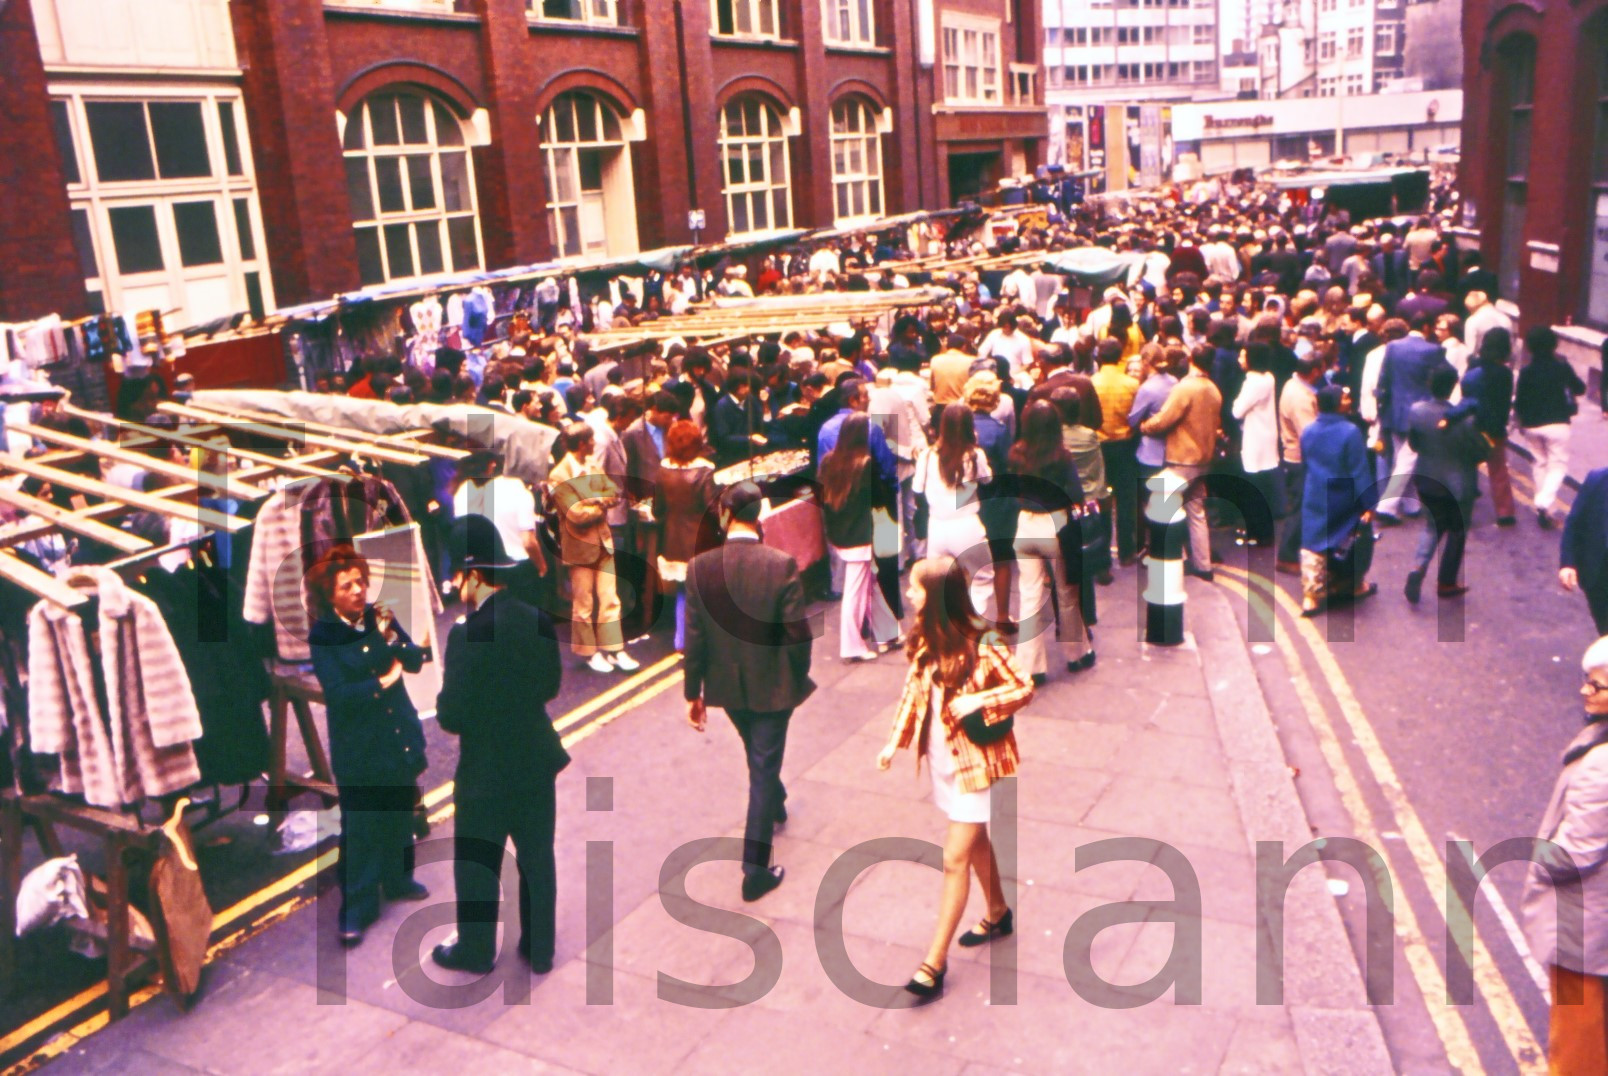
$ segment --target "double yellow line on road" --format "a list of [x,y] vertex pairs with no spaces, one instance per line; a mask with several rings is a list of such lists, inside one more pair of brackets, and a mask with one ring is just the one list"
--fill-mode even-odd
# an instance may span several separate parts
[[[213,916],[213,932],[230,931],[209,946],[207,963],[316,899],[313,895],[292,893],[338,862],[339,849],[331,849]],[[554,720],[565,748],[573,747],[629,711],[684,682],[680,654],[670,654]],[[103,980],[0,1038],[0,1058],[100,1002],[109,990]],[[18,1076],[62,1053],[109,1023],[109,1013],[101,1010],[78,1023],[5,1070],[4,1076]],[[454,815],[454,782],[448,781],[425,793],[420,800],[431,812],[431,824],[438,824]],[[130,1011],[160,994],[159,986],[149,985],[129,996]],[[252,914],[272,903],[273,907],[240,926]]]
[[[1447,892],[1446,868],[1421,819],[1404,792],[1392,762],[1326,640],[1286,591],[1275,583],[1271,587],[1278,606],[1312,654],[1323,679],[1350,730],[1369,777],[1388,805],[1411,861],[1445,921],[1448,900],[1459,900]],[[1402,895],[1395,902],[1397,929],[1408,964],[1451,1064],[1468,1074],[1485,1071],[1472,1038],[1467,1009],[1449,1004],[1445,974],[1436,961],[1410,899]],[[1297,695],[1318,740],[1356,834],[1384,854],[1386,828],[1363,794],[1359,777],[1342,746],[1338,728],[1324,706],[1287,631],[1273,634]],[[1460,954],[1473,970],[1474,980],[1521,1074],[1547,1072],[1544,1055],[1506,980],[1476,930],[1471,932],[1472,950]],[[1239,569],[1218,564],[1225,588],[1247,599],[1251,616],[1265,616],[1271,624],[1274,614],[1249,587],[1250,575]]]

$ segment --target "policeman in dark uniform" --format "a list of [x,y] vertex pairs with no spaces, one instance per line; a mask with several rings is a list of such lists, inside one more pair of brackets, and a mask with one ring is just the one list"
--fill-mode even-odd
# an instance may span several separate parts
[[554,843],[556,777],[570,759],[545,709],[560,689],[561,667],[554,626],[543,612],[512,597],[505,590],[506,573],[514,567],[491,520],[470,514],[454,521],[449,541],[459,594],[471,612],[452,627],[446,643],[443,685],[437,700],[437,720],[444,731],[460,736],[460,754],[456,772],[455,879],[458,907],[457,940],[435,947],[432,959],[442,967],[487,974],[496,962],[501,870],[506,841],[512,837],[520,879],[520,953],[539,975],[551,970],[554,955],[556,883]]

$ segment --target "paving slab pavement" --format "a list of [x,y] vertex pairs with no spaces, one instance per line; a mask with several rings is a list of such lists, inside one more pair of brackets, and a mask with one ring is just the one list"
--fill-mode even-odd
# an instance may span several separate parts
[[[775,1071],[1330,1073],[1390,1071],[1390,1058],[1322,868],[1297,874],[1284,905],[1285,986],[1281,1003],[1257,1004],[1258,975],[1277,948],[1256,903],[1255,842],[1284,840],[1286,856],[1312,838],[1228,600],[1211,585],[1189,584],[1191,645],[1167,652],[1141,644],[1132,575],[1102,592],[1097,666],[1078,676],[1057,671],[1016,723],[1024,766],[1001,800],[1014,808],[993,826],[1019,927],[1014,937],[978,950],[953,950],[946,997],[924,1009],[888,1008],[923,955],[938,903],[938,845],[945,827],[908,752],[885,774],[873,766],[905,672],[897,655],[855,667],[838,663],[833,607],[815,647],[820,693],[795,716],[784,774],[791,822],[778,835],[774,860],[789,869],[784,886],[752,906],[739,901],[736,863],[704,862],[684,872],[685,898],[660,895],[661,865],[686,841],[740,837],[745,785],[739,744],[717,714],[703,738],[684,728],[678,691],[662,693],[587,741],[560,782],[558,962],[553,973],[469,1004],[472,979],[432,968],[426,954],[450,930],[451,864],[432,861],[417,873],[436,895],[432,904],[391,907],[346,961],[344,993],[320,992],[343,953],[335,946],[333,893],[217,958],[195,1009],[183,1014],[160,996],[65,1052],[53,1065],[74,1072],[682,1072]],[[612,842],[612,898],[587,893],[587,842]],[[907,838],[920,862],[879,860],[856,846],[877,838]],[[586,811],[584,790],[589,778],[612,779],[613,811]],[[1200,889],[1198,904],[1177,891],[1163,864],[1187,863]],[[587,949],[587,919],[602,911],[611,927]],[[1095,862],[1104,842],[1126,842],[1111,862]],[[1184,985],[1146,992],[1157,975]],[[510,953],[498,974],[524,969]],[[985,910],[974,892],[968,922]],[[1176,940],[1199,936],[1198,952]]]

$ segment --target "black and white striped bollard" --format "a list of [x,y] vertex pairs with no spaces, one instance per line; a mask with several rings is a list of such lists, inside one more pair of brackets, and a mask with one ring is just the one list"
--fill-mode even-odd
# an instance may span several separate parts
[[1184,498],[1187,482],[1170,470],[1164,469],[1145,483],[1150,495],[1145,513],[1148,527],[1149,544],[1147,585],[1144,594],[1146,605],[1145,641],[1153,645],[1176,646],[1184,642],[1184,585],[1185,545],[1187,541],[1187,519],[1184,508]]

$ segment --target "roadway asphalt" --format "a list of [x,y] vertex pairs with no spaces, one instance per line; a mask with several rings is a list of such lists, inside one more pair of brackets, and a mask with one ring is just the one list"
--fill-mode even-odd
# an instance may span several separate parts
[[[1383,529],[1371,576],[1381,592],[1352,610],[1297,622],[1298,579],[1278,574],[1278,624],[1270,637],[1261,611],[1249,631],[1254,661],[1316,836],[1359,836],[1382,852],[1396,888],[1395,1004],[1380,1013],[1398,1070],[1444,1071],[1447,1046],[1473,1051],[1478,1068],[1494,1073],[1544,1070],[1547,1004],[1535,969],[1514,929],[1524,865],[1496,867],[1476,906],[1475,1005],[1443,1004],[1447,949],[1444,865],[1453,840],[1470,840],[1476,857],[1506,839],[1533,837],[1558,769],[1560,752],[1580,727],[1579,658],[1596,636],[1581,596],[1562,592],[1556,581],[1558,531],[1542,531],[1526,498],[1534,491],[1526,461],[1513,460],[1521,502],[1517,526],[1498,529],[1487,497],[1477,502],[1465,563],[1466,596],[1437,600],[1432,579],[1419,606],[1409,605],[1401,591],[1422,526],[1417,520]],[[1362,879],[1350,868],[1330,866],[1330,877],[1351,886],[1340,902],[1360,958],[1365,927]],[[1229,570],[1217,573],[1243,615],[1248,607],[1231,552]]]

